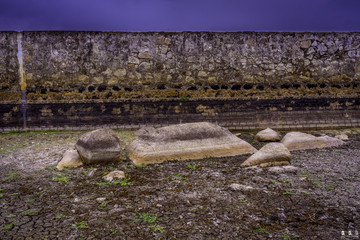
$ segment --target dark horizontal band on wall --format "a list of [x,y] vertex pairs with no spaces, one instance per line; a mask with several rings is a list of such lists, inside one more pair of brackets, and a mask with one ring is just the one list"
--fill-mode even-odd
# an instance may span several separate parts
[[[179,123],[203,121],[215,122],[231,129],[258,129],[266,127],[272,127],[278,129],[294,129],[356,127],[360,127],[360,98],[284,98],[282,99],[259,100],[229,99],[196,99],[186,100],[182,99],[164,100],[130,100],[107,102],[44,103],[27,103],[26,108],[26,127],[33,130],[44,129],[88,129],[106,126],[121,129],[135,129],[145,126],[162,126]],[[24,126],[24,120],[20,104],[0,104],[0,131],[22,130]]]

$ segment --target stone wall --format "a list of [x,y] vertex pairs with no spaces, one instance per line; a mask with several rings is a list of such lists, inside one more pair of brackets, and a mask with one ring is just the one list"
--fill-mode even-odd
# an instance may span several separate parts
[[[323,119],[327,111],[338,111],[342,117],[342,111],[352,111],[348,120],[355,123],[358,118],[354,117],[359,109],[358,101],[360,90],[360,33],[282,33],[246,32],[228,33],[194,32],[167,33],[161,32],[131,33],[111,32],[0,32],[0,128],[21,127],[22,123],[20,81],[26,93],[27,122],[32,126],[82,126],[81,122],[96,116],[110,116],[108,122],[118,119],[110,114],[115,109],[120,109],[118,115],[129,121],[136,119],[137,125],[149,123],[154,124],[168,114],[175,114],[176,122],[186,119],[201,120],[201,107],[204,101],[222,101],[233,106],[234,102],[252,107],[242,108],[254,113],[264,111],[265,105],[279,114],[291,114],[294,109],[290,104],[293,98],[311,103],[312,108],[297,111],[323,111]],[[216,107],[209,105],[209,119],[229,125],[228,121],[219,117],[230,111],[223,107]],[[81,106],[91,110],[82,112],[77,116],[78,122],[63,113],[62,105],[74,110]],[[164,106],[179,106],[180,102],[193,104],[195,109],[187,111],[180,107],[174,112],[168,111],[164,113]],[[19,71],[19,43],[22,49],[23,71]],[[152,110],[140,107],[150,101],[153,105]],[[137,116],[134,109],[140,109],[147,118]],[[129,103],[129,110],[119,106],[119,101],[123,105]],[[328,108],[322,107],[321,101],[328,103]],[[342,102],[336,110],[335,102]],[[96,111],[102,107],[106,107],[105,111]],[[55,125],[57,119],[64,119]],[[241,113],[240,109],[232,111]],[[103,114],[108,111],[110,115]]]

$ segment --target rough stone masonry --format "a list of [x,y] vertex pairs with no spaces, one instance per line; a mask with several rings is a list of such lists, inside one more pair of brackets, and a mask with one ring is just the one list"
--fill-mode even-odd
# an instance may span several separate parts
[[[175,33],[159,32],[133,33],[113,32],[0,32],[0,129],[19,128],[23,126],[24,115],[21,111],[21,89],[26,91],[26,120],[28,128],[62,128],[89,125],[113,125],[120,128],[137,128],[143,125],[167,125],[173,123],[199,121],[216,121],[227,127],[245,129],[268,126],[275,128],[318,128],[359,126],[360,58],[360,36],[359,32],[347,33],[282,33],[260,32],[179,32]],[[310,111],[312,116],[303,116]],[[104,117],[98,119],[99,114]]]

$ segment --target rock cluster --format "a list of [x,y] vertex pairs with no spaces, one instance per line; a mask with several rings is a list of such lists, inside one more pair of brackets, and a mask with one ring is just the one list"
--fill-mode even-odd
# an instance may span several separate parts
[[[291,156],[290,151],[297,150],[301,150],[339,146],[346,143],[339,138],[346,139],[346,135],[344,136],[331,137],[327,136],[316,137],[310,134],[299,132],[288,132],[283,138],[280,143],[270,143],[266,145],[257,152],[250,157],[241,165],[245,167],[252,166],[268,167],[286,165],[290,165]],[[276,132],[269,128],[261,131],[255,136],[255,140],[262,141],[280,141],[280,135]]]
[[[228,130],[215,124],[204,122],[173,125],[160,128],[146,127],[135,132],[137,139],[127,146],[129,158],[136,164],[151,164],[174,160],[205,159],[203,158],[232,156],[253,153],[241,166],[247,167],[252,166],[269,167],[285,165],[290,165],[291,157],[290,151],[337,146],[344,144],[345,142],[337,138],[326,136],[316,137],[310,134],[299,132],[290,132],[285,135],[280,143],[274,141],[280,141],[280,134],[269,128],[259,132],[254,138],[259,141],[273,141],[267,144],[258,151],[248,143],[237,137]],[[114,131],[107,129],[99,129],[84,134],[80,137],[75,146],[77,150],[70,150],[65,153],[63,159],[58,163],[57,168],[61,170],[66,167],[77,167],[83,164],[100,163],[112,161],[121,161],[121,153],[122,149],[119,140]],[[124,172],[120,171],[115,171],[104,177],[106,181],[111,181],[115,178],[125,178]]]
[[77,150],[68,150],[64,155],[62,160],[58,163],[57,167],[60,171],[64,168],[72,168],[80,166],[84,163],[88,164],[97,163],[101,163],[113,161],[121,161],[121,153],[122,149],[119,140],[114,131],[107,129],[98,129],[84,134],[80,137],[75,146]]

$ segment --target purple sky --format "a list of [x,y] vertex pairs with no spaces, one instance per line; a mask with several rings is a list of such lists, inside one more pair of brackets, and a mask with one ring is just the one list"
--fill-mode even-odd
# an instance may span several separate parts
[[360,31],[360,0],[0,0],[0,30],[88,30],[111,31]]

